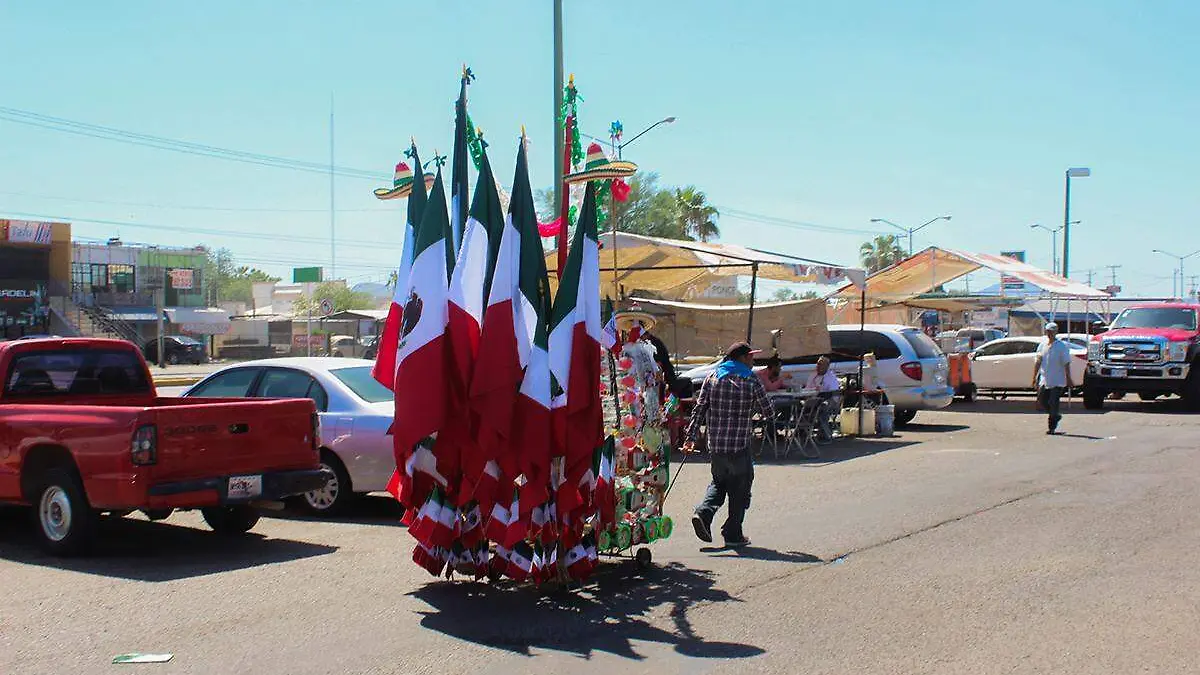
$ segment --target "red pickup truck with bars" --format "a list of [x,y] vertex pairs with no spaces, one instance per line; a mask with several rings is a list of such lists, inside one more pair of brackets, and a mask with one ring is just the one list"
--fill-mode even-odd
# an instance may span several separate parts
[[70,338],[0,343],[0,502],[31,505],[39,544],[55,555],[83,553],[94,539],[99,513],[125,515],[138,509],[154,520],[166,518],[176,509],[200,509],[206,522],[218,533],[244,533],[258,522],[258,507],[323,487],[329,476],[319,468],[319,421],[311,400],[158,398],[147,365],[137,347],[125,341]]

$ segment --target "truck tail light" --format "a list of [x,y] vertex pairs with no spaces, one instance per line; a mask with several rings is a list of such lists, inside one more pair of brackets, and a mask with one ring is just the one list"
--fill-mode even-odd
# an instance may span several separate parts
[[157,430],[155,425],[143,425],[136,430],[133,436],[131,447],[131,461],[136,467],[156,464],[157,438]]
[[901,365],[900,369],[903,374],[914,380],[919,381],[923,380],[923,367],[921,363],[917,362],[909,362]]

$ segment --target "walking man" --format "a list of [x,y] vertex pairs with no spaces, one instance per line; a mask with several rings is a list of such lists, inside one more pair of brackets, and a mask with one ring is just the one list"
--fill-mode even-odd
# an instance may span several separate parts
[[717,512],[729,496],[728,516],[721,530],[727,548],[747,547],[750,543],[743,531],[743,520],[750,503],[753,474],[753,461],[750,447],[753,434],[752,416],[757,413],[767,417],[773,414],[761,380],[753,372],[754,355],[759,354],[748,343],[738,342],[730,346],[718,368],[703,382],[686,434],[685,451],[694,452],[696,439],[702,425],[707,430],[707,448],[710,453],[712,481],[702,502],[696,509],[692,521],[697,536],[704,542],[713,542],[711,526]]
[[1071,357],[1070,350],[1065,342],[1058,340],[1058,325],[1051,321],[1045,325],[1046,343],[1040,347],[1035,364],[1033,384],[1038,393],[1039,400],[1048,413],[1048,435],[1056,434],[1058,425],[1062,418],[1060,404],[1063,393],[1074,386],[1070,373]]

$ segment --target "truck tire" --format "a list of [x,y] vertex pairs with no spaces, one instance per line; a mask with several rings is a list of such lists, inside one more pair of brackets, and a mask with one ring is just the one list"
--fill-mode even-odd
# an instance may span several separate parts
[[214,532],[224,535],[234,535],[246,533],[256,525],[260,518],[260,514],[252,507],[245,505],[203,508],[201,512],[204,519]]
[[895,410],[894,427],[900,429],[906,428],[915,418],[917,414],[917,411],[912,409],[899,409]]
[[1192,412],[1200,412],[1200,375],[1197,371],[1197,366],[1193,364],[1193,369],[1184,386],[1182,393],[1185,408]]
[[1085,384],[1083,394],[1083,401],[1085,409],[1090,410],[1101,410],[1104,406],[1104,401],[1108,393]]
[[334,474],[324,489],[305,493],[295,498],[295,504],[310,515],[321,517],[331,517],[342,513],[353,499],[351,480],[345,466],[336,455],[326,450],[320,454],[320,468]]
[[75,470],[67,468],[53,468],[46,471],[38,482],[32,495],[34,526],[39,545],[50,554],[64,557],[78,555],[87,551],[94,542],[98,518],[88,502],[81,480]]
[[1156,400],[1160,397],[1160,393],[1148,392],[1142,392],[1138,394],[1140,400],[1146,402],[1151,402]]

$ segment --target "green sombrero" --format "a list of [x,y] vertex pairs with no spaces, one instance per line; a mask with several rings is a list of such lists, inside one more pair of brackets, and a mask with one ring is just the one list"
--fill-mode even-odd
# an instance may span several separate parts
[[381,200],[387,200],[403,198],[408,196],[412,192],[414,181],[414,175],[412,169],[403,161],[396,165],[394,175],[393,187],[389,189],[387,188],[379,188],[374,190],[375,196]]
[[611,160],[606,156],[601,146],[597,143],[592,143],[588,148],[585,160],[585,165],[583,170],[566,175],[563,181],[570,183],[623,178],[633,175],[637,170],[636,164],[627,161]]

